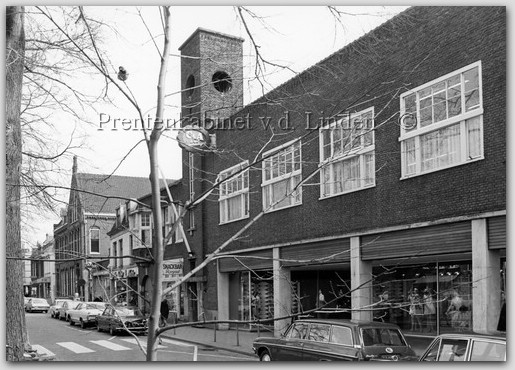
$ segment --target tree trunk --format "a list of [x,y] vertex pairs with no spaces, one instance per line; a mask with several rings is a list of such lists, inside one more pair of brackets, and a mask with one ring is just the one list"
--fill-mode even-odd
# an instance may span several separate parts
[[[20,170],[22,161],[21,148],[22,150],[20,117],[25,45],[24,26],[24,6],[7,6],[6,11],[6,257],[23,258],[20,229]],[[26,347],[29,347],[25,320],[23,294],[24,261],[15,259],[6,259],[6,333],[7,361],[21,361]]]
[[159,174],[158,147],[159,139],[162,133],[165,101],[165,85],[170,52],[170,12],[168,7],[163,6],[162,9],[164,28],[164,42],[161,60],[160,70],[157,87],[157,96],[156,117],[153,129],[148,144],[151,171],[150,177],[152,192],[153,232],[153,245],[152,249],[153,259],[152,281],[153,285],[151,312],[149,320],[146,361],[157,361],[157,348],[156,333],[159,327],[160,309],[160,305],[162,297],[162,269],[164,250],[162,230],[161,195],[159,181]]

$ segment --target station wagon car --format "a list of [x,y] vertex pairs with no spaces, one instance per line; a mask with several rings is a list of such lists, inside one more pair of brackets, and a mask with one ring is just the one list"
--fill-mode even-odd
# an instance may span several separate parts
[[506,337],[492,336],[476,334],[468,334],[458,333],[456,334],[443,334],[436,337],[419,359],[421,361],[483,361],[487,362],[494,361],[506,361]]
[[304,319],[293,322],[280,338],[270,337],[258,337],[253,344],[253,350],[261,361],[331,361],[335,360],[358,361],[393,361],[416,358],[416,354],[406,341],[400,329],[397,325],[387,323],[338,319]]

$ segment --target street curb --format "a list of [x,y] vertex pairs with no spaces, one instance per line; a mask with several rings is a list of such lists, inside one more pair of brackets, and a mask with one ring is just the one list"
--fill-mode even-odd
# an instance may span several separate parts
[[231,352],[236,353],[250,357],[253,357],[254,355],[252,352],[248,351],[239,350],[220,345],[211,344],[207,344],[203,342],[195,341],[187,339],[179,338],[175,336],[163,335],[160,336],[163,338],[179,341],[195,345],[222,350],[228,351]]

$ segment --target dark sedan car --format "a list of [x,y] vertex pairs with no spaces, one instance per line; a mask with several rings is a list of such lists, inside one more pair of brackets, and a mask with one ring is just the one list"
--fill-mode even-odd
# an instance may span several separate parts
[[254,351],[261,361],[331,361],[335,360],[358,361],[395,361],[403,359],[412,359],[416,357],[415,353],[406,341],[399,327],[393,324],[366,321],[318,319],[294,321],[281,338],[267,337],[260,337],[255,340],[253,346]]
[[473,334],[457,333],[455,334],[443,334],[436,337],[428,347],[424,353],[420,358],[420,361],[483,361],[487,362],[494,361],[506,361],[506,337]]
[[97,316],[97,331],[108,331],[112,335],[118,332],[129,332],[137,334],[144,334],[148,331],[147,319],[137,307],[127,306],[117,306],[107,305],[105,309],[101,315]]

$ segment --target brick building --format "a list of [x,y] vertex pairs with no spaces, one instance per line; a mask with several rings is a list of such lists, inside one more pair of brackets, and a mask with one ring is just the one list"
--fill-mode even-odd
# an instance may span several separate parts
[[[412,7],[245,107],[241,107],[241,39],[199,28],[181,47],[182,58],[183,118],[197,118],[216,139],[217,153],[183,154],[185,184],[191,199],[207,191],[216,180],[230,177],[195,209],[187,224],[189,241],[208,255],[250,221],[254,223],[239,238],[230,244],[206,272],[204,307],[209,318],[250,320],[302,313],[326,304],[326,308],[346,308],[353,318],[380,319],[397,323],[407,332],[430,333],[468,330],[494,332],[501,305],[501,291],[505,290],[506,252],[506,12],[504,7]],[[275,322],[276,332],[282,329],[286,322]],[[462,309],[450,312],[458,304]]]
[[61,219],[59,223],[54,225],[54,240],[56,261],[56,297],[79,295],[81,299],[90,300],[99,293],[93,291],[91,271],[87,258],[93,258],[94,262],[99,261],[109,256],[109,237],[107,233],[111,228],[116,216],[115,210],[119,204],[124,202],[123,198],[136,198],[150,191],[150,182],[148,178],[81,173],[77,170],[77,161],[76,156],[74,159],[68,207],[61,211]]

